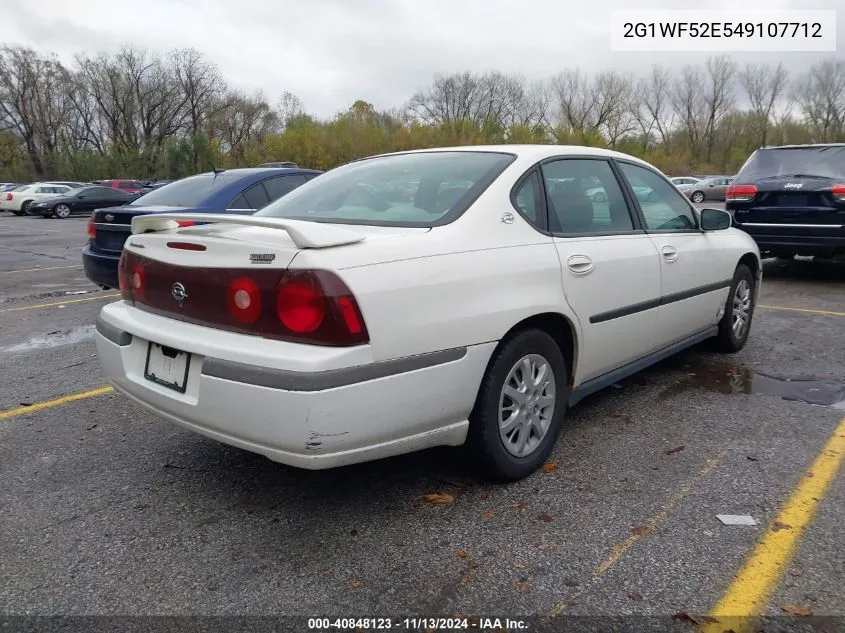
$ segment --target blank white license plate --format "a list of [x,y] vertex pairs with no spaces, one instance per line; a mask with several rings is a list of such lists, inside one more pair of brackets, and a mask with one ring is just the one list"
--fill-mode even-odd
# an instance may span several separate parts
[[148,346],[148,350],[144,374],[145,378],[163,386],[170,388],[181,393],[185,394],[190,361],[190,354],[185,352],[150,342]]

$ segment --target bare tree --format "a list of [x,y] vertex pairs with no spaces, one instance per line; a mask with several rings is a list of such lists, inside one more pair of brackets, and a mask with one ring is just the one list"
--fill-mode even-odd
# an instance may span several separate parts
[[705,145],[705,160],[709,163],[711,162],[718,125],[727,113],[733,108],[735,101],[734,83],[736,72],[736,64],[726,55],[713,58],[709,58],[705,65],[707,83],[705,84],[704,97],[706,116],[704,125]]
[[632,90],[629,106],[640,130],[644,137],[645,149],[653,141],[659,141],[667,154],[671,147],[671,134],[673,119],[671,98],[672,86],[672,74],[666,69],[654,64],[649,75],[638,82]]
[[685,139],[692,157],[696,162],[701,157],[707,117],[707,102],[702,93],[701,87],[705,81],[700,69],[692,66],[685,66],[672,83],[670,98],[672,108],[678,121],[680,133]]
[[841,140],[845,132],[845,61],[835,60],[827,60],[812,66],[807,77],[797,83],[795,94],[796,100],[817,141],[822,142]]
[[761,65],[748,64],[739,75],[739,80],[747,95],[752,111],[755,115],[759,129],[759,146],[765,146],[767,142],[769,129],[774,115],[788,85],[788,74],[780,62],[776,67]]
[[281,94],[277,108],[282,126],[287,127],[289,120],[302,116],[305,112],[304,106],[300,98],[296,95],[289,91],[285,91]]

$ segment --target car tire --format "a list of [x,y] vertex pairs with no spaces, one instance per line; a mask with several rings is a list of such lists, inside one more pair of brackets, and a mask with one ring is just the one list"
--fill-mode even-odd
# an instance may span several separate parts
[[[492,480],[502,482],[519,480],[535,472],[546,460],[553,449],[563,423],[569,396],[566,361],[555,340],[546,332],[536,329],[525,329],[502,341],[493,354],[485,372],[470,419],[467,447],[471,456],[485,476]],[[499,430],[502,413],[512,408],[515,423],[509,431]],[[533,381],[537,370],[553,376],[538,386]],[[527,393],[521,404],[505,393],[506,386],[511,393]],[[530,367],[532,378],[525,381],[525,366]],[[525,435],[526,441],[521,443],[521,435]]]
[[70,216],[71,210],[69,206],[65,204],[57,204],[53,211],[53,215],[57,218],[61,219],[65,219]]
[[691,197],[692,201],[696,203],[700,203],[704,201],[705,200],[705,196],[703,192],[699,191],[695,191],[692,195]]
[[[725,312],[718,326],[719,330],[714,341],[716,350],[726,353],[734,353],[740,351],[745,345],[750,332],[755,305],[756,290],[754,277],[748,266],[740,264],[735,271],[726,303]],[[743,327],[735,326],[735,320],[739,320]]]

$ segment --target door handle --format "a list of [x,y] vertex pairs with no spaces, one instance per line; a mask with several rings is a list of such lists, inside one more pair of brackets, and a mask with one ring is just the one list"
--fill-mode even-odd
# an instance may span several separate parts
[[568,258],[567,263],[569,269],[576,274],[586,274],[592,271],[594,266],[592,259],[584,255],[573,255]]
[[679,253],[674,247],[667,245],[662,248],[661,251],[663,258],[667,261],[671,262],[676,261],[679,257]]

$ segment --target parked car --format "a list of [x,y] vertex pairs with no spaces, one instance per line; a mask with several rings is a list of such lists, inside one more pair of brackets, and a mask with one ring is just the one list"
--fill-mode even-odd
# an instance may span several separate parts
[[73,181],[50,181],[45,184],[51,184],[68,186],[72,189],[77,189],[86,186],[86,183],[84,183]]
[[726,208],[733,216],[736,226],[749,234],[764,253],[791,260],[795,255],[811,256],[823,258],[845,257],[845,144],[812,144],[760,148],[751,155],[728,190]]
[[694,203],[701,203],[707,201],[725,201],[727,189],[734,177],[718,176],[703,179],[694,184],[681,186],[680,188]]
[[34,183],[27,185],[22,185],[6,192],[0,198],[0,210],[6,210],[11,211],[16,215],[24,215],[30,205],[34,202],[39,201],[68,192],[72,189],[66,185],[59,185],[43,183]]
[[137,180],[122,180],[119,179],[115,180],[96,180],[93,184],[114,188],[129,193],[139,193],[145,184]]
[[701,180],[695,177],[689,176],[684,177],[676,177],[670,178],[670,181],[677,186],[693,185],[699,182]]
[[73,214],[90,214],[96,209],[124,205],[134,200],[138,196],[116,189],[96,185],[71,190],[66,193],[47,199],[32,203],[27,210],[27,214],[64,219]]
[[146,182],[142,188],[139,193],[143,195],[170,183],[175,182],[172,180],[158,180]]
[[22,186],[22,183],[0,183],[0,193],[7,191],[8,191],[17,187]]
[[178,210],[205,213],[251,214],[321,173],[316,170],[247,168],[243,169],[221,170],[192,176],[169,184],[137,198],[127,205],[94,212],[88,224],[88,241],[83,250],[83,266],[88,279],[104,288],[118,288],[118,265],[124,242],[130,236],[132,219],[140,215]]
[[[596,147],[503,145],[414,151],[367,158],[332,170],[250,216],[169,213],[135,218],[119,269],[122,300],[103,307],[97,320],[96,347],[101,364],[114,388],[158,414],[193,431],[294,466],[318,470],[441,445],[465,445],[486,475],[499,480],[519,479],[538,469],[551,453],[568,408],[579,400],[691,345],[710,339],[721,351],[736,352],[746,344],[760,284],[761,261],[750,236],[730,227],[730,215],[720,210],[697,210],[655,167],[630,156]],[[391,203],[360,185],[382,186],[391,182],[419,182],[412,202]],[[592,203],[582,184],[599,181],[608,195],[608,203]],[[462,180],[473,183],[457,197],[441,183]],[[632,187],[650,189],[649,202],[637,199]],[[573,180],[550,191],[549,181]],[[177,225],[203,221],[205,226]]]

